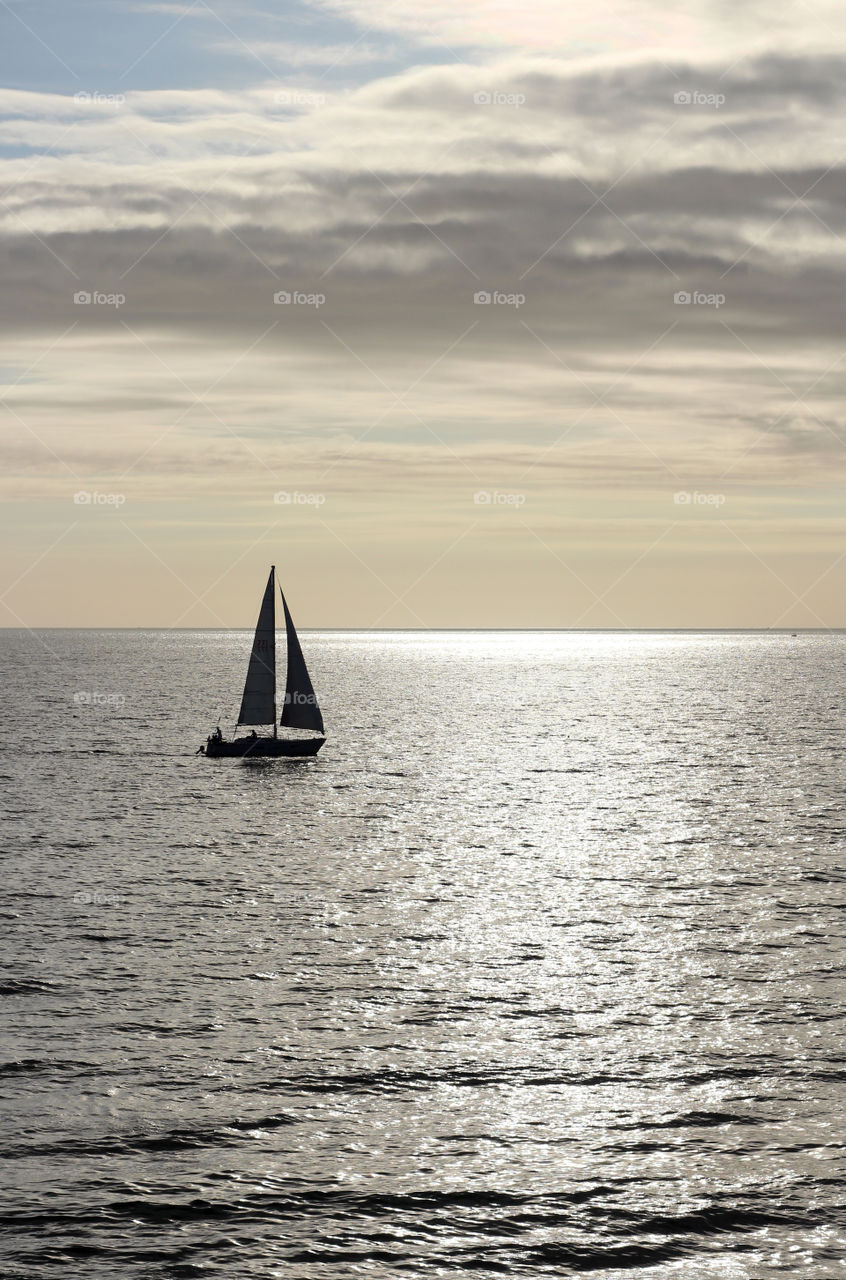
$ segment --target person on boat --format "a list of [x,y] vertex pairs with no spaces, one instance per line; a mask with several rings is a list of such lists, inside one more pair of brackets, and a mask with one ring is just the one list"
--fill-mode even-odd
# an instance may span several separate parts
[[257,739],[257,734],[255,730],[252,730],[250,737],[254,740]]

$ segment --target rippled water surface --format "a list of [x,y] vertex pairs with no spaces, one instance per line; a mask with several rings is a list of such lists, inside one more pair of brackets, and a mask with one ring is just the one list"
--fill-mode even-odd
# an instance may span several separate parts
[[846,1277],[846,1183],[843,1148],[844,731],[846,635],[306,634],[302,638],[331,736],[319,758],[308,762],[208,760],[193,754],[222,711],[230,729],[249,650],[247,633],[74,632],[2,633],[6,702],[2,999],[2,1277],[118,1279],[204,1276],[235,1280],[393,1276]]

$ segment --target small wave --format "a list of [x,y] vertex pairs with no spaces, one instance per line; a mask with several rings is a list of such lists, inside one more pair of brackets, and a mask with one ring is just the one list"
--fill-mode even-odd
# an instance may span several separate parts
[[23,1058],[4,1062],[0,1062],[0,1076],[10,1076],[32,1074],[48,1071],[76,1071],[90,1067],[91,1064],[82,1062],[65,1062],[54,1059]]
[[742,1115],[725,1112],[694,1111],[652,1121],[644,1120],[634,1124],[619,1127],[635,1129],[678,1129],[692,1127],[716,1127],[732,1124],[750,1126],[765,1123],[762,1119],[746,1115]]
[[263,1131],[284,1127],[298,1123],[295,1117],[282,1113],[267,1116],[228,1120],[216,1126],[176,1129],[161,1133],[145,1134],[123,1134],[87,1141],[74,1138],[63,1142],[39,1144],[28,1143],[24,1146],[0,1150],[0,1159],[71,1156],[75,1157],[120,1155],[148,1152],[171,1152],[215,1146],[226,1147],[237,1146],[242,1140],[241,1135],[253,1136]]
[[540,774],[544,773],[573,774],[587,773],[594,772],[593,767],[581,767],[574,766],[565,768],[539,767],[530,768],[527,772]]
[[134,940],[131,934],[119,934],[97,933],[88,932],[79,935],[80,940],[99,943],[126,942],[133,942]]
[[578,1071],[563,1073],[559,1070],[539,1070],[526,1067],[496,1067],[473,1069],[456,1067],[433,1071],[388,1068],[338,1075],[310,1073],[275,1078],[254,1087],[266,1090],[300,1093],[394,1093],[406,1091],[422,1091],[443,1085],[460,1088],[493,1088],[505,1085],[514,1087],[587,1086],[622,1082],[630,1077],[607,1073],[587,1075]]
[[[548,1212],[553,1223],[559,1222],[557,1215],[594,1199],[615,1194],[614,1188],[600,1183],[540,1197],[525,1193],[490,1190],[419,1191],[404,1193],[356,1192],[334,1188],[306,1188],[283,1194],[271,1192],[247,1192],[232,1200],[206,1196],[183,1199],[124,1197],[75,1212],[29,1210],[13,1211],[6,1217],[9,1224],[34,1230],[48,1226],[80,1225],[92,1217],[102,1223],[104,1216],[117,1220],[133,1219],[155,1223],[198,1221],[222,1221],[232,1218],[271,1221],[314,1216],[352,1221],[397,1215],[435,1215],[438,1219],[452,1211],[475,1211],[483,1216],[498,1210],[508,1210],[514,1216],[508,1220],[534,1226],[544,1224]],[[487,1218],[472,1219],[477,1226],[482,1226]]]
[[[416,1191],[403,1194],[363,1192],[311,1187],[288,1191],[244,1191],[237,1183],[237,1196],[203,1195],[173,1199],[162,1189],[154,1196],[127,1195],[81,1208],[12,1210],[6,1217],[8,1227],[19,1232],[71,1232],[128,1223],[159,1227],[235,1222],[241,1230],[248,1224],[277,1233],[281,1223],[313,1220],[319,1225],[320,1251],[325,1261],[339,1261],[340,1251],[358,1245],[357,1256],[365,1262],[376,1239],[399,1241],[406,1247],[416,1238],[431,1244],[433,1228],[441,1236],[452,1231],[476,1239],[466,1248],[428,1257],[428,1262],[463,1266],[458,1256],[475,1255],[474,1267],[519,1272],[525,1263],[566,1265],[578,1271],[630,1265],[702,1251],[714,1237],[724,1249],[727,1234],[742,1235],[770,1228],[811,1228],[832,1218],[827,1209],[768,1209],[716,1201],[679,1213],[657,1213],[627,1209],[619,1202],[631,1180],[616,1185],[592,1184],[545,1195],[489,1190]],[[538,1231],[567,1231],[569,1238],[536,1243]]]
[[60,984],[46,979],[7,979],[0,981],[0,995],[11,995],[36,994],[56,990]]

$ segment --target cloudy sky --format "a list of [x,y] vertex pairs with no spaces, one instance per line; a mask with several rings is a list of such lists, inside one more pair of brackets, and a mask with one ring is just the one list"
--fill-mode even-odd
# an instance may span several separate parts
[[846,208],[846,33],[835,3],[628,2],[503,4],[496,0],[337,0],[284,4],[269,0],[0,0],[0,324],[4,625],[246,625],[253,621],[269,561],[274,560],[301,626],[846,626],[844,228]]

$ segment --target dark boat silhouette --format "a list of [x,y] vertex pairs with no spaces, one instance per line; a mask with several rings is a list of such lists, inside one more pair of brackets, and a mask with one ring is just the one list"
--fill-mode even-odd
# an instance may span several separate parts
[[[276,700],[276,658],[275,565],[271,567],[259,614],[235,734],[241,726],[272,726],[272,735],[258,735],[253,727],[251,734],[226,740],[218,727],[198,752],[211,758],[230,757],[302,757],[315,755],[325,741],[324,724],[291,615],[280,587],[286,627],[287,647],[287,672],[284,705],[279,718]],[[281,737],[277,731],[279,727],[308,731],[319,736],[303,737]]]

